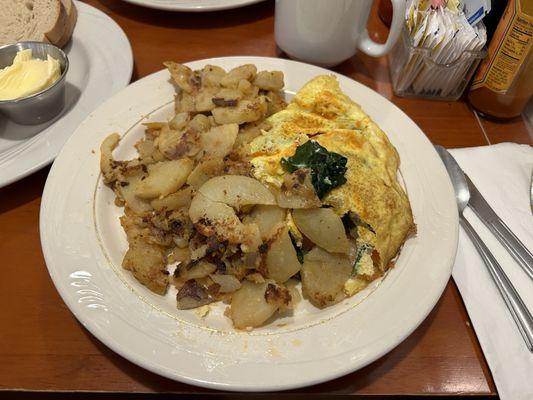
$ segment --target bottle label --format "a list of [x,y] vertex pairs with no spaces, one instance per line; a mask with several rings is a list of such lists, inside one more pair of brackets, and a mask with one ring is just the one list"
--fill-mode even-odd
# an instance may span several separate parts
[[471,88],[473,90],[483,87],[487,87],[492,91],[505,94],[512,84],[533,43],[533,18],[522,12],[520,8],[520,2],[516,0],[510,0],[509,4],[505,11],[490,43],[487,56],[482,62],[475,75]]

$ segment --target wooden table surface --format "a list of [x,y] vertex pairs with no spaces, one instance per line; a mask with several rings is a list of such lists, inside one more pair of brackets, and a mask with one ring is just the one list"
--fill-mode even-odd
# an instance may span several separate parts
[[[2,275],[0,282],[0,389],[13,391],[170,392],[186,394],[206,393],[210,391],[171,381],[141,369],[109,350],[80,325],[62,301],[49,278],[41,250],[39,236],[39,210],[41,195],[49,168],[45,168],[31,176],[0,190],[0,247]],[[455,284],[450,280],[442,298],[422,325],[398,347],[364,369],[327,383],[290,392],[295,393],[368,395],[373,394],[454,394],[495,396],[496,391],[491,375]],[[89,0],[88,3],[102,10],[116,21],[126,33],[132,45],[135,63],[134,81],[160,69],[162,61],[170,59],[180,62],[211,57],[234,55],[282,56],[274,41],[273,0],[243,8],[208,14],[171,13],[142,8],[116,0]],[[465,102],[437,102],[399,98],[392,95],[387,58],[373,58],[359,54],[334,69],[370,87],[396,104],[417,123],[433,142],[448,147],[476,146],[507,141],[532,144],[523,120],[502,124],[482,120],[475,115]],[[386,36],[386,30],[373,11],[369,28],[373,37],[382,41]]]

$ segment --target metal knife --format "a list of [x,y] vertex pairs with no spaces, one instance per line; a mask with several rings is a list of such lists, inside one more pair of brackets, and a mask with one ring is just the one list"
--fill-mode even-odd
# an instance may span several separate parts
[[528,276],[533,280],[533,255],[498,216],[483,197],[468,176],[465,174],[470,193],[470,200],[468,205],[508,251],[521,267]]

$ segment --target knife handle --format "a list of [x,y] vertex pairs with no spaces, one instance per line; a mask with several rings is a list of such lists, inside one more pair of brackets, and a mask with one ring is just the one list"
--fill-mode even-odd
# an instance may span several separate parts
[[488,224],[488,227],[501,243],[517,262],[528,276],[533,280],[533,255],[523,244],[509,228],[499,217],[497,220]]
[[530,352],[533,352],[533,318],[514,287],[497,261],[470,224],[461,214],[460,217],[460,224],[468,235],[482,258],[491,276],[511,314]]

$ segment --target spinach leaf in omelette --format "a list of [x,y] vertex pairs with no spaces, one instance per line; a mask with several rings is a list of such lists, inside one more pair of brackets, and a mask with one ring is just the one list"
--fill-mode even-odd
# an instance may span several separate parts
[[311,180],[317,196],[321,199],[332,189],[346,183],[346,179],[344,175],[347,169],[347,158],[337,153],[331,152],[312,139],[297,147],[293,156],[281,158],[281,164],[284,169],[290,173],[302,168],[307,168],[311,170]]
[[352,277],[356,276],[359,270],[360,265],[359,264],[365,252],[369,252],[367,251],[372,250],[372,246],[368,244],[364,243],[357,247],[357,251],[354,262],[353,261],[351,275]]

